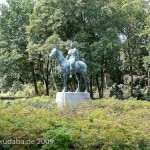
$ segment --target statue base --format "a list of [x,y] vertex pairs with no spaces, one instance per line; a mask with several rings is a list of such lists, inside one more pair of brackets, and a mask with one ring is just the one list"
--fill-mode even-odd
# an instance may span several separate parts
[[73,105],[78,103],[78,102],[90,100],[91,98],[90,99],[90,95],[89,93],[81,92],[57,92],[56,97],[56,102],[60,108],[63,108],[66,104],[70,105],[74,104]]

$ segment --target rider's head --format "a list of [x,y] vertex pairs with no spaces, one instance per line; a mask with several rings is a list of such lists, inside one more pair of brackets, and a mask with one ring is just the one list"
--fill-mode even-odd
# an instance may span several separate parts
[[70,44],[70,48],[74,48],[74,43],[72,41]]
[[52,44],[51,47],[53,49],[58,47],[54,44]]

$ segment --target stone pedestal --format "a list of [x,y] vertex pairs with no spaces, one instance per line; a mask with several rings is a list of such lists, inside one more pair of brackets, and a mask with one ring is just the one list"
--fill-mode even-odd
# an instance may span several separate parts
[[56,102],[60,108],[63,108],[66,104],[71,105],[77,104],[78,102],[90,100],[91,98],[90,99],[90,95],[89,93],[81,92],[57,92],[56,97]]

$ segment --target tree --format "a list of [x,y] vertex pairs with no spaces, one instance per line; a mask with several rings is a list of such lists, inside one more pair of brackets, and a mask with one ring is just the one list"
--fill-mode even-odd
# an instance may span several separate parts
[[[117,21],[117,9],[118,5],[117,5],[111,1],[106,2],[104,1],[76,1],[71,0],[67,1],[64,0],[60,1],[57,0],[53,1],[49,1],[39,1],[36,5],[33,13],[30,19],[30,24],[27,29],[28,31],[29,41],[32,42],[31,45],[38,45],[35,47],[44,47],[45,43],[53,34],[57,34],[64,43],[68,40],[77,41],[77,45],[79,49],[80,53],[80,59],[82,59],[87,63],[89,72],[90,80],[90,89],[91,97],[93,97],[93,92],[92,88],[93,84],[92,82],[95,75],[99,78],[99,74],[101,74],[101,86],[102,92],[100,97],[103,97],[104,70],[108,70],[109,65],[109,61],[113,56],[113,61],[118,55],[118,48],[117,48],[120,43],[116,42],[118,39],[117,30],[115,25]],[[41,48],[35,50],[37,58],[40,53],[41,58],[43,58],[43,55],[41,55]],[[93,42],[99,42],[99,46],[93,47]],[[97,81],[97,86],[99,89],[99,84]],[[113,44],[114,41],[118,44]],[[101,64],[97,63],[101,61]],[[97,36],[100,37],[98,40]],[[113,54],[112,56],[111,51]],[[97,60],[98,62],[94,61]]]
[[[60,47],[61,43],[61,41],[58,35],[54,34],[54,35],[49,36],[43,44],[34,44],[30,42],[29,41],[28,47],[28,51],[30,59],[31,64],[32,63],[34,62],[34,66],[37,70],[37,74],[38,73],[42,76],[42,80],[44,81],[46,89],[46,95],[49,95],[49,82],[50,82],[49,78],[50,73],[54,73],[52,71],[53,64],[52,60],[50,63],[50,60],[49,55],[53,44],[59,45]],[[57,87],[55,85],[55,87],[57,91]],[[54,80],[54,78],[51,79]],[[53,78],[53,75],[52,76]]]
[[5,76],[10,76],[12,80],[18,80],[24,83],[29,77],[30,76],[29,72],[30,68],[30,66],[28,62],[28,54],[26,51],[27,44],[26,27],[28,25],[29,21],[29,14],[31,14],[34,6],[34,4],[32,0],[22,0],[24,1],[16,0],[8,0],[6,5],[3,4],[0,9],[1,13],[0,18],[0,65],[0,69],[2,76],[7,75]]
[[136,0],[132,1],[126,0],[122,2],[121,10],[122,24],[122,29],[121,33],[126,36],[127,39],[124,45],[125,63],[126,68],[131,77],[131,96],[133,96],[133,75],[135,72],[139,74],[141,73],[136,71],[137,70],[141,70],[143,59],[142,61],[143,56],[147,55],[147,51],[145,47],[145,43],[142,42],[145,40],[145,36],[140,34],[141,33],[142,33],[145,27],[145,19],[147,15],[147,13],[144,13],[143,9],[148,5],[146,1]]
[[143,60],[144,62],[144,64],[143,65],[147,72],[148,76],[148,88],[150,91],[150,7],[149,4],[146,8],[147,18],[146,16],[145,22],[146,20],[146,25],[145,29],[143,33],[146,34],[146,40],[144,40],[145,45],[146,43],[146,47],[147,49],[149,54],[147,55],[149,56],[145,56]]

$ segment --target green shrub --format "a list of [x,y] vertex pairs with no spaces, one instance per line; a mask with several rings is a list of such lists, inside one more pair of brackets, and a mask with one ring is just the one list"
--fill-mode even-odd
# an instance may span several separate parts
[[45,94],[45,90],[42,82],[38,81],[40,82],[37,82],[37,85],[39,93],[40,96]]
[[18,99],[14,101],[13,101],[10,103],[20,105],[27,108],[36,107],[34,108],[39,108],[52,109],[57,107],[56,102],[55,104],[54,100],[51,100],[49,96],[39,96],[37,97],[31,98],[25,99],[27,98]]
[[18,81],[14,81],[11,88],[10,87],[10,91],[13,93],[16,93],[18,91],[23,91],[24,87],[24,85]]
[[73,141],[75,137],[73,133],[68,129],[63,128],[60,128],[52,130],[46,132],[44,135],[44,139],[50,140],[54,142],[46,144],[42,147],[42,150],[65,150],[71,148],[69,149],[73,148]]
[[[9,90],[9,91],[6,92],[2,94],[0,94],[2,98],[3,97],[23,97],[27,98],[34,97],[35,95],[34,88],[32,84],[28,83],[29,84],[24,84],[24,85],[17,81],[14,81],[13,84]],[[42,82],[37,82],[38,92],[39,90],[39,95],[41,96],[45,94],[45,90]]]
[[83,149],[87,149],[94,150],[98,149],[105,150],[111,149],[112,150],[121,150],[119,149],[131,150],[135,149],[140,150],[145,150],[150,148],[150,122],[149,118],[150,114],[150,103],[146,101],[138,101],[134,99],[121,101],[114,99],[115,98],[96,100],[87,102],[83,102],[77,105],[75,109],[72,109],[68,106],[63,110],[58,109],[54,100],[52,100],[48,97],[44,96],[26,99],[26,98],[13,101],[0,101],[0,139],[13,139],[17,138],[25,141],[31,139],[37,141],[38,139],[51,140],[49,144],[46,142],[40,144],[18,145],[0,145],[0,149],[37,149],[50,150]]
[[1,92],[0,97],[25,97],[26,98],[35,96],[34,92],[34,88],[32,84],[27,84],[21,85],[20,83],[16,82],[14,82],[14,86],[13,86],[9,89],[11,90],[4,93],[2,93]]
[[34,89],[33,85],[28,83],[29,84],[25,84],[23,90],[24,91],[17,91],[15,94],[15,96],[20,97],[31,97],[35,96]]

